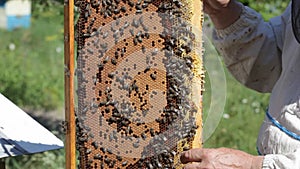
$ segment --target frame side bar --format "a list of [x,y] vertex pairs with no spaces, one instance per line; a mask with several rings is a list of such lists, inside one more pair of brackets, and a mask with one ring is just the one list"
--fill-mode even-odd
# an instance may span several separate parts
[[74,57],[74,0],[65,0],[64,5],[64,53],[65,75],[65,113],[66,130],[65,151],[66,169],[76,169],[76,146],[75,148],[76,140],[76,136],[75,115],[74,100],[75,102],[74,95]]

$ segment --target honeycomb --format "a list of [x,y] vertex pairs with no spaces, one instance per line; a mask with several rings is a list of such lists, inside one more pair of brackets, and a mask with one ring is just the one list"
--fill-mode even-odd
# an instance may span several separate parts
[[202,39],[201,35],[202,19],[202,1],[180,0],[78,0],[74,2],[79,12],[79,18],[76,25],[77,57],[77,67],[76,71],[77,81],[78,110],[76,114],[77,139],[76,146],[79,153],[79,168],[86,169],[127,168],[125,169],[182,168],[179,158],[182,151],[201,146],[201,137],[202,121],[201,117],[202,107],[203,76],[202,57]]

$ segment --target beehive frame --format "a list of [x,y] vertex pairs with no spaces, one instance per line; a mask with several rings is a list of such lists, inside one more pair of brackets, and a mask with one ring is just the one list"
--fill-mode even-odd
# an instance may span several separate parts
[[78,86],[77,90],[78,100],[76,143],[79,154],[80,168],[182,168],[178,155],[184,150],[201,146],[201,123],[203,78],[202,61],[202,41],[201,37],[202,15],[202,1],[176,0],[160,1],[152,0],[78,0],[74,3],[78,7],[80,15],[76,27],[78,49],[77,68],[75,72],[78,80]]
[[74,45],[75,41],[74,34],[74,0],[68,0],[64,2],[64,63],[65,67],[64,78],[65,83],[64,87],[65,103],[65,125],[64,127],[66,131],[65,148],[65,155],[66,169],[76,169],[76,149],[75,145],[76,141],[75,112],[75,101],[74,90],[75,92],[74,83],[75,60],[74,53]]

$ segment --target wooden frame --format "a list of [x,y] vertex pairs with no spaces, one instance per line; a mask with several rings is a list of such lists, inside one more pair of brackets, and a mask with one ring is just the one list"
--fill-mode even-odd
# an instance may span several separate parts
[[65,0],[64,9],[64,51],[65,73],[65,112],[66,132],[65,149],[66,169],[76,169],[76,150],[75,146],[76,140],[75,134],[76,130],[75,124],[74,97],[74,59],[74,0]]

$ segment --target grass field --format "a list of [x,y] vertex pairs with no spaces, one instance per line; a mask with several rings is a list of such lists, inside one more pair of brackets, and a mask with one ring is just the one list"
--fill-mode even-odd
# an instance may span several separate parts
[[[220,107],[225,101],[225,105],[223,109],[214,109],[223,113],[223,114],[219,124],[210,138],[204,142],[204,147],[228,147],[242,150],[253,154],[257,154],[256,149],[256,139],[260,126],[264,117],[264,112],[268,104],[269,94],[262,94],[247,88],[235,80],[226,69],[223,64],[217,52],[211,43],[209,38],[204,37],[204,43],[205,50],[204,57],[204,63],[206,70],[204,100],[203,105],[204,109],[203,114],[204,125],[207,117],[210,110],[210,105]],[[216,92],[225,92],[220,94],[216,96],[223,97],[215,103],[212,103],[212,90],[218,90]],[[203,35],[207,34],[206,28]],[[223,73],[225,77],[222,81],[222,78]],[[211,81],[216,84],[211,85]],[[204,134],[206,131],[204,127]],[[223,87],[223,90],[219,89]]]
[[0,67],[0,92],[6,95],[16,103],[22,106],[28,106],[32,108],[54,109],[58,106],[62,106],[63,94],[63,73],[64,69],[63,62],[63,19],[60,12],[56,9],[55,12],[51,11],[40,13],[39,17],[32,18],[30,29],[17,29],[13,31],[0,30],[0,54],[1,58]]
[[[57,109],[62,110],[64,103],[63,94],[64,83],[63,42],[63,27],[62,6],[58,6],[49,10],[37,11],[31,21],[31,27],[28,29],[17,29],[13,31],[0,30],[0,87],[0,92],[9,98],[18,105],[29,111],[37,111],[46,112],[53,111]],[[11,158],[5,158],[7,169],[39,169],[43,168],[48,169],[60,169],[64,168],[64,150],[56,150],[38,154],[22,156]],[[55,129],[61,124],[59,122],[48,125],[49,129]],[[57,136],[63,138],[62,134]],[[53,131],[55,134],[59,131]]]
[[[226,103],[222,118],[216,130],[212,136],[204,143],[204,147],[223,147],[223,146],[242,150],[248,152],[252,154],[257,154],[256,149],[256,138],[258,134],[260,126],[264,117],[264,112],[268,103],[269,94],[261,94],[254,91],[246,88],[240,84],[227,73],[227,90],[226,97],[227,95]],[[207,92],[204,97],[204,117],[205,117],[208,108],[209,107],[205,106],[209,104],[205,99],[210,99],[206,97],[209,97]]]
[[[42,12],[32,19],[32,25],[30,29],[20,29],[10,32],[4,30],[0,30],[0,55],[1,59],[0,64],[0,92],[6,95],[16,103],[26,108],[51,110],[58,109],[63,107],[63,73],[64,69],[63,60],[63,20],[61,12],[61,6],[58,9],[46,12]],[[247,89],[234,80],[229,73],[225,71],[227,84],[226,93],[226,105],[220,123],[212,136],[204,143],[204,147],[229,147],[243,150],[252,154],[256,154],[255,143],[259,128],[264,116],[264,111],[268,102],[269,95],[265,94],[260,94],[251,90]],[[58,150],[38,154],[11,158],[6,159],[7,168],[10,169],[38,169],[42,168],[53,169],[57,169],[64,168],[64,150]],[[206,76],[206,90],[204,98],[204,120],[207,115],[210,103],[210,77]],[[212,57],[216,52],[207,51],[205,57]]]

